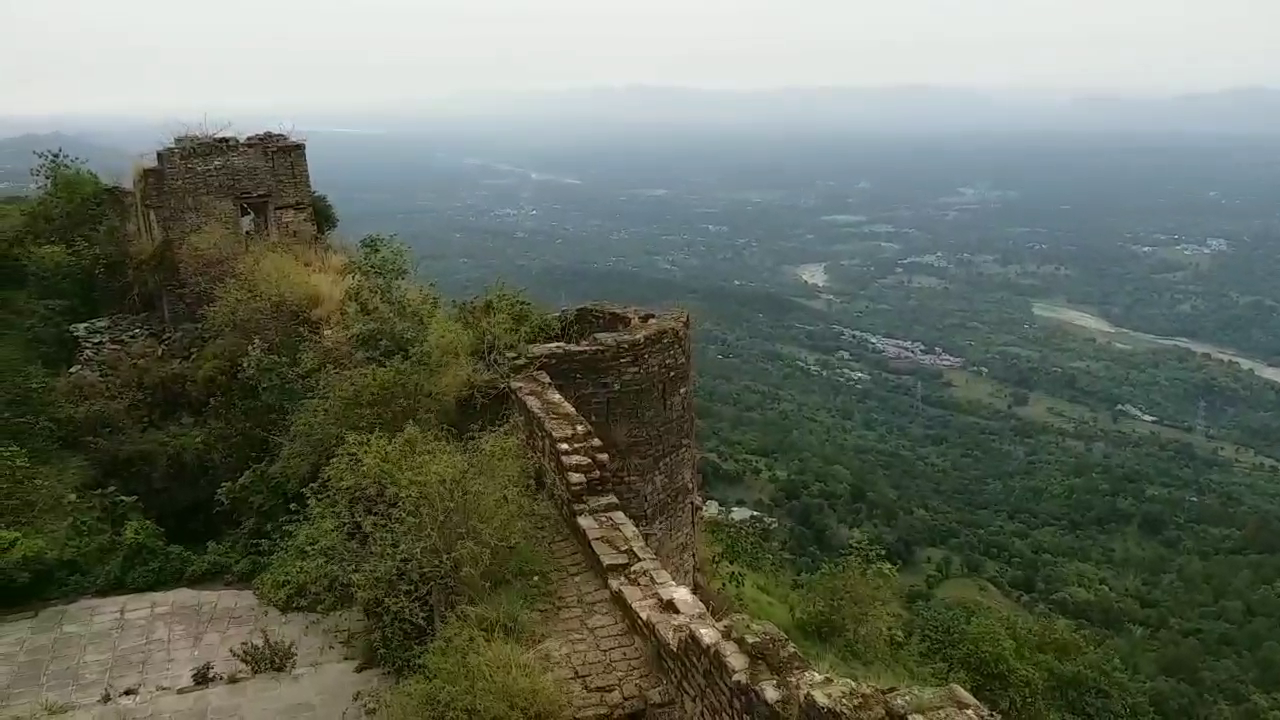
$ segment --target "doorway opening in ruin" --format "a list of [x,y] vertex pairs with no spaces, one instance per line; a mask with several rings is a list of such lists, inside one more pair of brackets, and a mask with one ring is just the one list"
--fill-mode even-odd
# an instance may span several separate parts
[[247,197],[239,199],[239,224],[241,233],[245,235],[255,234],[260,235],[270,235],[270,199],[261,197]]

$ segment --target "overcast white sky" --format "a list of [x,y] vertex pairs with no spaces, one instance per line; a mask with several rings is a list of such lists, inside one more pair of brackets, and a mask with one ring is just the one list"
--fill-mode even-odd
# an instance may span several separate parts
[[1184,91],[1259,84],[1280,86],[1280,0],[345,0],[0,0],[0,115],[69,112],[184,113],[394,107],[465,91],[524,90],[638,83],[733,88],[793,85],[887,85],[917,83],[960,86],[1139,91]]

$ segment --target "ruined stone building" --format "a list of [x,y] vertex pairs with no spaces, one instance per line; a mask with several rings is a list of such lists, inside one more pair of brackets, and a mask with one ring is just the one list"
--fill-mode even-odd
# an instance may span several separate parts
[[155,164],[141,169],[135,176],[133,194],[135,231],[142,240],[153,246],[186,238],[198,231],[214,228],[251,235],[309,241],[317,235],[312,206],[312,191],[304,143],[277,133],[268,132],[241,138],[229,137],[185,136],[176,138],[172,145],[157,151]]

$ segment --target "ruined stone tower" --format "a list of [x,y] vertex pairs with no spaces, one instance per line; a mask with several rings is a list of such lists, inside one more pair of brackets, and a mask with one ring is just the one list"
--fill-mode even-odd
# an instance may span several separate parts
[[606,472],[609,492],[616,496],[623,511],[636,522],[648,543],[677,581],[691,586],[695,570],[695,533],[698,514],[689,314],[683,311],[656,313],[598,304],[567,311],[561,316],[568,321],[571,342],[540,345],[530,350],[535,367],[548,375],[556,387],[591,425],[609,457]]
[[309,241],[317,235],[311,202],[312,192],[304,143],[278,133],[266,132],[244,138],[191,136],[177,137],[172,145],[156,152],[156,164],[142,169],[135,177],[133,193],[135,228],[141,239],[152,244],[180,241],[196,232],[212,227],[259,237],[286,238]]

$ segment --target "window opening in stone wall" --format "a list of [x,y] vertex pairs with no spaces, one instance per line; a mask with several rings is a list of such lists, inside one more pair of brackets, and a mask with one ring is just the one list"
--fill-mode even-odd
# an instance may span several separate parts
[[242,234],[269,234],[270,228],[270,204],[269,199],[242,199],[239,204],[239,221]]

